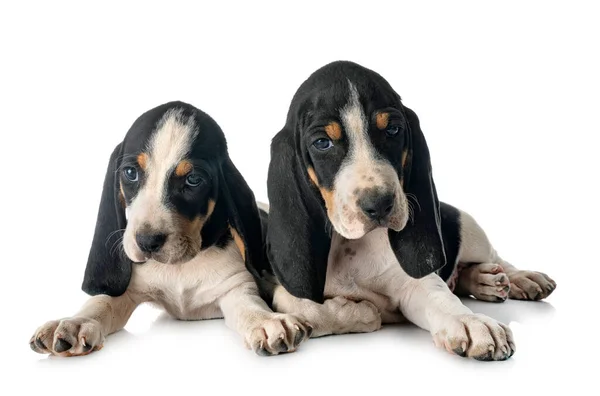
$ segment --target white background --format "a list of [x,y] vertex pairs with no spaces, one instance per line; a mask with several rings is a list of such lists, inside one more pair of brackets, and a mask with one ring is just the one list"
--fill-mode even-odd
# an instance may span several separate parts
[[[574,394],[591,394],[596,386],[598,347],[598,221],[599,50],[598,12],[591,1],[445,2],[386,3],[369,0],[353,5],[348,2],[196,2],[128,3],[3,2],[0,11],[0,69],[1,275],[2,388],[19,387],[7,394],[19,394],[30,389],[43,395],[140,393],[231,394],[422,394],[445,393],[543,394],[566,390]],[[170,99],[188,101],[214,117],[227,134],[231,156],[260,200],[265,200],[270,138],[283,126],[289,102],[300,83],[319,67],[336,59],[353,60],[381,73],[419,116],[432,154],[435,177],[440,198],[472,213],[487,232],[501,255],[519,267],[547,272],[559,285],[547,302],[467,303],[475,312],[483,312],[509,324],[515,333],[518,351],[510,361],[494,363],[465,360],[435,348],[428,333],[409,325],[387,327],[374,334],[339,336],[311,340],[293,354],[269,358],[256,357],[222,321],[179,323],[146,306],[136,311],[125,330],[108,338],[102,351],[82,358],[55,359],[33,353],[27,344],[36,327],[48,320],[74,314],[86,297],[80,289],[108,155],[139,114]]]

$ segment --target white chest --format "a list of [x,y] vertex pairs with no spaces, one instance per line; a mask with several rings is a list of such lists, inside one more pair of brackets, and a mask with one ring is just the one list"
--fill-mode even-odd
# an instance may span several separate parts
[[134,266],[130,289],[146,301],[157,303],[172,315],[180,319],[208,319],[222,316],[218,304],[218,300],[229,291],[239,285],[252,280],[251,275],[247,272],[239,252],[233,243],[222,249],[212,247],[203,251],[194,258],[186,263],[173,265],[160,263],[151,260],[143,264]]
[[395,315],[398,311],[398,288],[406,274],[402,269],[390,247],[386,229],[377,229],[357,240],[346,240],[335,232],[333,237],[328,262],[328,269],[325,290],[326,297],[341,296],[356,299],[367,299],[379,307],[384,314]]

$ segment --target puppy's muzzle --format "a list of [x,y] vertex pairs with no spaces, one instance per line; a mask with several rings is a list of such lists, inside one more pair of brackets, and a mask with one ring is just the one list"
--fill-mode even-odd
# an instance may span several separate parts
[[388,221],[393,210],[396,199],[395,194],[387,192],[383,193],[375,192],[368,192],[359,199],[358,205],[366,217],[378,225],[385,225]]

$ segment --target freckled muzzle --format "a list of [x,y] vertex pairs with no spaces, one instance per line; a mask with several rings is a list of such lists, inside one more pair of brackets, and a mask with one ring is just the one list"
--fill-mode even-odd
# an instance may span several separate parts
[[347,238],[352,239],[359,238],[374,229],[381,227],[389,228],[399,231],[405,226],[408,219],[408,203],[399,181],[397,174],[391,165],[380,162],[370,166],[359,166],[347,167],[341,171],[336,181],[335,197],[336,203],[335,207],[341,209],[332,215],[331,221],[338,233]]

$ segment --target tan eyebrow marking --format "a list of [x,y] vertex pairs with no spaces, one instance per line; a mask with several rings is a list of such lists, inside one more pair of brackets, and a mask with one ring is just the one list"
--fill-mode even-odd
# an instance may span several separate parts
[[325,128],[326,133],[330,138],[334,140],[338,140],[341,138],[342,134],[342,130],[340,124],[336,122],[330,122]]
[[139,165],[142,170],[146,170],[148,163],[148,154],[144,153],[140,153],[137,157],[137,161]]
[[385,112],[381,113],[376,114],[376,124],[377,128],[381,130],[385,129],[388,125],[389,119],[389,113]]
[[193,165],[187,160],[182,160],[177,166],[175,170],[175,174],[178,176],[184,176],[191,172],[193,169]]

